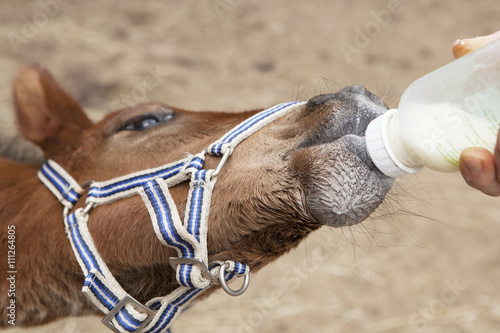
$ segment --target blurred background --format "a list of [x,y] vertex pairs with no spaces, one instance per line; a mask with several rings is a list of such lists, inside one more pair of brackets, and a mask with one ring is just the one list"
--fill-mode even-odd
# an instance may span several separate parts
[[[19,64],[39,63],[47,67],[59,81],[96,120],[116,108],[152,100],[187,109],[237,111],[270,106],[283,101],[306,99],[318,94],[334,92],[345,85],[362,84],[385,100],[389,107],[396,107],[402,92],[412,81],[452,60],[451,46],[456,39],[492,33],[499,29],[500,6],[497,0],[468,1],[446,0],[437,1],[387,0],[297,1],[216,0],[150,1],[2,0],[0,4],[0,136],[16,136],[11,95],[11,83]],[[459,174],[440,174],[424,170],[418,175],[399,180],[385,203],[365,223],[345,229],[321,229],[306,240],[299,248],[253,276],[249,291],[234,299],[221,291],[193,307],[175,323],[173,332],[500,332],[500,241],[500,199],[490,198],[467,187]],[[4,332],[107,332],[96,316],[61,320],[42,327],[27,329],[14,328]],[[144,85],[152,77],[157,85]]]

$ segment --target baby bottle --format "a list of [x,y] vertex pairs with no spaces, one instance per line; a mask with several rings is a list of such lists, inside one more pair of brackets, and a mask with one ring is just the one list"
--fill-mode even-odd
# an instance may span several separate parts
[[500,124],[500,40],[497,40],[434,71],[413,82],[403,94],[397,109],[391,109],[371,122],[366,131],[366,143],[368,152],[374,163],[381,172],[394,178],[417,172],[424,166],[440,172],[450,172],[458,170],[459,158],[462,151],[469,147],[483,147],[493,153]]

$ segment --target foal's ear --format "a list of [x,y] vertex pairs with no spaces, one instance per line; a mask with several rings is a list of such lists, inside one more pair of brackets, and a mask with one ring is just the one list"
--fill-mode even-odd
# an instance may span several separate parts
[[47,70],[37,65],[20,67],[14,83],[14,99],[19,128],[22,135],[42,148],[46,157],[52,157],[62,150],[67,153],[67,147],[75,148],[81,132],[90,127],[92,123],[77,102],[59,86]]

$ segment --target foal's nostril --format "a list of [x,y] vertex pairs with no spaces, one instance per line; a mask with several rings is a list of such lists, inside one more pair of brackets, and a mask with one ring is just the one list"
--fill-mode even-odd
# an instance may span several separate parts
[[321,94],[323,95],[318,95],[312,98],[307,102],[306,107],[308,110],[313,111],[318,107],[329,102],[333,99],[334,99],[336,94]]
[[357,95],[370,96],[371,94],[367,89],[360,85],[355,85],[346,87],[339,91],[335,93],[329,94],[324,94],[318,95],[310,99],[306,105],[306,111],[313,112],[321,106],[326,104],[330,104],[330,105],[336,101],[342,101],[348,99],[352,99],[351,95]]
[[310,112],[314,111],[319,107],[326,104],[332,104],[336,102],[340,102],[348,100],[365,99],[383,108],[387,109],[386,104],[379,97],[367,90],[364,86],[360,85],[352,85],[344,88],[336,93],[330,94],[324,94],[316,96],[310,99],[306,105],[306,109]]
[[364,136],[366,128],[371,121],[382,114],[387,108],[381,99],[367,90],[363,86],[357,85],[353,85],[345,88],[334,94],[327,94],[315,96],[309,100],[306,106],[306,115],[317,115],[319,122],[319,128],[310,134],[299,146],[300,149],[316,145],[332,142],[346,135],[351,134],[359,136]]

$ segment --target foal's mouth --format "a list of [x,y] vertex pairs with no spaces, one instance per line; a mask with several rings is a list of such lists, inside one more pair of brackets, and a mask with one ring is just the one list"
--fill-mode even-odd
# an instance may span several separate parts
[[370,122],[388,109],[381,99],[359,86],[346,87],[336,94],[316,96],[307,103],[306,108],[310,115],[320,118],[320,122],[297,147],[297,151],[294,156],[295,168],[300,171],[301,181],[305,194],[307,206],[313,217],[323,224],[336,227],[348,226],[362,222],[378,207],[393,184],[393,180],[384,175],[377,169],[366,151],[366,143],[365,132]]

